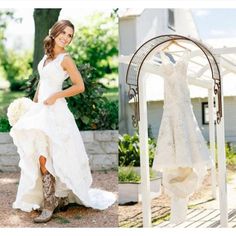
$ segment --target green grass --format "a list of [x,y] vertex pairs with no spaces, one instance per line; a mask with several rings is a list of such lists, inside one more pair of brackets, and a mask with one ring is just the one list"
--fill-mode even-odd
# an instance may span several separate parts
[[25,95],[24,92],[17,92],[1,91],[0,89],[0,132],[9,132],[10,128],[10,126],[7,117],[7,109],[10,103],[14,100]]
[[20,97],[22,97],[26,94],[23,92],[17,92],[5,91],[1,91],[0,89],[0,116],[4,116],[2,115],[6,114],[7,108],[12,101]]
[[111,88],[107,88],[106,93],[105,91],[104,96],[108,98],[109,100],[113,101],[118,100],[118,94],[119,90],[118,92],[118,87],[109,87]]

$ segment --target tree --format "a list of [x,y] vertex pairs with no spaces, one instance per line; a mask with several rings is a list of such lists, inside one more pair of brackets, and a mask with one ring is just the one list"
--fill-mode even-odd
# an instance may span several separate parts
[[33,14],[35,26],[35,31],[34,46],[33,65],[33,71],[37,70],[37,66],[42,57],[44,53],[43,46],[43,40],[48,34],[49,30],[52,26],[58,19],[61,9],[57,9],[55,8],[53,9],[34,9],[34,14]]
[[96,71],[94,71],[94,76],[98,79],[102,78],[108,74],[117,73],[118,69],[117,54],[118,56],[118,27],[116,18],[113,14],[111,17],[105,16],[100,13],[91,15],[87,19],[88,24],[84,25],[77,25],[76,32],[73,41],[69,48],[70,53],[78,65],[85,64],[90,64],[92,68],[96,68]]
[[[5,35],[4,35],[6,27],[7,27],[7,22],[10,20],[14,19],[14,13],[11,11],[6,10],[2,11],[1,9],[0,14],[0,64],[2,64],[3,59],[4,61],[5,55],[5,47],[4,45]],[[15,20],[17,20],[16,18]]]

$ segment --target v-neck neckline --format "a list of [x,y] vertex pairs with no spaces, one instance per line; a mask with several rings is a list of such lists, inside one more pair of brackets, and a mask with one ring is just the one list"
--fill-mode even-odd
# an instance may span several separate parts
[[47,60],[47,55],[45,55],[45,58],[42,65],[42,69],[43,69],[49,65],[51,63],[57,59],[59,55],[65,54],[68,52],[63,52],[65,53],[60,53],[52,60],[50,60],[46,65],[45,63]]

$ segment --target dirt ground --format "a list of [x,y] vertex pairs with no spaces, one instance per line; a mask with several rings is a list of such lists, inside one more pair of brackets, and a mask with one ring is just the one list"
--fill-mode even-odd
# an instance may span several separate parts
[[[45,224],[37,224],[33,223],[32,219],[38,215],[38,211],[33,211],[29,213],[18,210],[12,208],[12,203],[14,202],[17,190],[20,173],[0,173],[0,227],[68,227],[118,227],[118,207],[117,203],[113,204],[112,206],[107,209],[103,211],[96,210],[82,206],[74,204],[70,204],[69,209],[65,212],[61,212],[55,213],[51,221]],[[94,187],[110,191],[117,195],[118,192],[117,171],[97,171],[93,173],[93,183],[92,187]]]

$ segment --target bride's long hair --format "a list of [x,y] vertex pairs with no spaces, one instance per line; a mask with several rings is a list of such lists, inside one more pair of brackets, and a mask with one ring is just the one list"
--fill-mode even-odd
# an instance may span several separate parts
[[49,31],[49,34],[45,37],[44,42],[44,48],[45,54],[46,54],[48,58],[53,59],[54,57],[54,52],[55,40],[54,40],[59,34],[63,32],[63,31],[67,26],[72,28],[74,32],[74,25],[68,20],[61,20],[59,21],[58,21],[53,25]]

